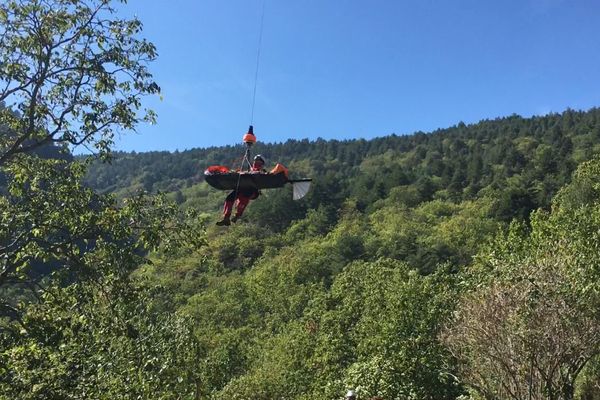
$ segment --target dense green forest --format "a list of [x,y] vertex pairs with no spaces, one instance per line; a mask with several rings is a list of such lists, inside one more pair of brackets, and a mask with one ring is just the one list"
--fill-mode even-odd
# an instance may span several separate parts
[[[552,196],[569,180],[574,168],[600,150],[600,110],[595,109],[585,112],[569,110],[559,114],[528,118],[514,116],[468,125],[462,124],[427,134],[420,132],[406,136],[389,136],[371,140],[327,141],[290,140],[279,144],[259,144],[255,151],[267,156],[272,163],[281,162],[288,166],[294,175],[315,177],[315,191],[298,209],[297,217],[304,216],[307,210],[328,204],[337,208],[348,198],[354,198],[360,210],[372,209],[377,202],[393,195],[408,206],[435,199],[450,200],[456,202],[475,199],[485,193],[494,193],[504,201],[497,211],[499,217],[507,221],[516,215],[523,217],[536,208],[549,206]],[[198,149],[175,153],[157,152],[139,154],[115,153],[111,166],[101,165],[91,169],[86,178],[88,184],[100,191],[108,191],[123,195],[134,193],[139,190],[175,192],[179,202],[209,194],[208,189],[201,184],[204,170],[209,165],[237,166],[243,151],[241,145],[218,148]]]
[[[358,387],[365,397],[379,395],[388,398],[451,398],[467,394],[479,398],[572,398],[575,394],[562,393],[579,377],[579,398],[599,396],[594,357],[598,349],[598,321],[577,307],[589,307],[590,295],[575,296],[583,290],[597,291],[592,271],[597,260],[595,217],[598,161],[590,161],[599,150],[600,111],[595,109],[528,118],[513,116],[429,133],[351,141],[291,141],[281,144],[264,144],[257,150],[274,160],[287,162],[293,173],[314,177],[314,190],[300,202],[292,202],[289,190],[271,191],[252,203],[245,221],[226,230],[208,226],[206,248],[177,259],[155,255],[153,262],[134,273],[143,283],[167,288],[177,299],[170,310],[192,316],[213,374],[217,364],[226,369],[206,396],[217,398],[335,398],[347,387]],[[236,147],[227,147],[175,153],[116,154],[112,165],[95,164],[85,179],[100,190],[113,190],[121,195],[145,189],[166,191],[180,206],[213,213],[204,217],[213,224],[224,195],[202,183],[203,167],[235,159]],[[498,354],[485,354],[488,337],[477,337],[471,324],[490,325],[491,333],[498,329]],[[495,312],[506,307],[506,315],[482,315],[497,292],[517,297],[489,307]],[[567,336],[590,335],[588,344],[552,343]],[[558,332],[542,330],[548,313],[555,313]],[[573,282],[562,282],[570,273],[592,275]],[[572,360],[562,359],[572,346],[580,346]],[[568,254],[545,255],[542,249],[561,249]],[[154,181],[146,180],[150,170],[162,171]],[[585,257],[590,254],[585,266],[569,258]],[[113,177],[109,187],[99,184],[105,176]],[[506,371],[493,366],[505,357]],[[223,366],[221,357],[237,360]],[[568,290],[568,300],[555,297]],[[547,372],[556,361],[561,369]],[[505,341],[518,342],[513,350]],[[523,359],[512,359],[516,350]],[[585,320],[592,325],[574,326]],[[189,175],[177,175],[187,167]]]
[[[175,152],[123,153],[112,151],[115,132],[155,118],[142,108],[140,98],[160,91],[145,65],[156,57],[154,45],[136,36],[142,28],[138,20],[117,19],[108,2],[88,0],[73,8],[69,2],[54,0],[46,2],[9,1],[0,5],[3,45],[0,49],[0,102],[20,98],[19,107],[1,106],[0,110],[0,399],[341,399],[349,388],[356,391],[359,399],[579,399],[600,399],[600,109],[524,118],[515,115],[431,132],[348,141],[296,140],[255,146],[271,165],[281,161],[295,177],[313,177],[311,192],[301,201],[292,201],[290,188],[267,190],[250,205],[242,220],[228,227],[215,226],[225,194],[203,183],[203,170],[211,164],[239,165],[242,145]],[[98,157],[72,157],[68,148],[82,144],[97,150]]]

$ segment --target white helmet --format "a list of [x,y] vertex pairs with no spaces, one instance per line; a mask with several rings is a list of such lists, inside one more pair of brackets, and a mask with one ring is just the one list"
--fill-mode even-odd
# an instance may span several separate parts
[[354,390],[348,390],[345,397],[346,400],[355,400],[356,398],[356,394]]

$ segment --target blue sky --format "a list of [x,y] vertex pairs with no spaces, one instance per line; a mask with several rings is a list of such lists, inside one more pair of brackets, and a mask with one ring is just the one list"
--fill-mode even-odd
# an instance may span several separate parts
[[163,91],[163,100],[148,98],[144,104],[158,112],[158,125],[141,125],[136,133],[124,134],[117,142],[117,148],[125,151],[179,150],[239,143],[250,122],[261,13],[264,1],[264,25],[253,123],[259,141],[278,142],[293,138],[351,139],[429,131],[454,125],[460,121],[470,123],[512,114],[527,116],[600,106],[600,1],[534,0],[438,0],[181,0],[169,1],[130,0],[122,10],[123,15],[136,14],[144,24],[144,35],[158,47],[159,59],[150,67]]

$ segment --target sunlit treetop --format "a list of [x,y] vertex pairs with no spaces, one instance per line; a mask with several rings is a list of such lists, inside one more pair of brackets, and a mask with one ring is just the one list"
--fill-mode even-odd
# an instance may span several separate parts
[[153,43],[139,37],[143,26],[138,19],[122,19],[117,17],[115,8],[110,0],[10,0],[0,4],[0,101],[4,106],[0,111],[0,124],[3,128],[0,138],[0,165],[19,153],[27,152],[45,144],[55,143],[73,146],[82,145],[92,146],[102,155],[109,155],[115,133],[126,130],[133,130],[140,121],[155,121],[154,111],[143,108],[142,99],[145,95],[157,93],[161,90],[146,67],[158,56]]

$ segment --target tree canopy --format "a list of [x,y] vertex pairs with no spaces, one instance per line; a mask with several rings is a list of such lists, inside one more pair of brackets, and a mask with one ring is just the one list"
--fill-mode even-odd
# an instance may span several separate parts
[[92,0],[74,2],[69,0],[31,1],[10,0],[0,4],[0,101],[4,106],[0,111],[0,124],[7,133],[0,139],[0,163],[4,163],[17,154],[27,152],[44,145],[55,143],[74,145],[91,144],[104,154],[110,150],[115,130],[133,129],[140,120],[154,121],[153,111],[146,110],[140,115],[141,97],[147,94],[158,93],[159,89],[146,65],[158,56],[153,44],[137,37],[142,27],[140,20],[117,18],[110,0]]

